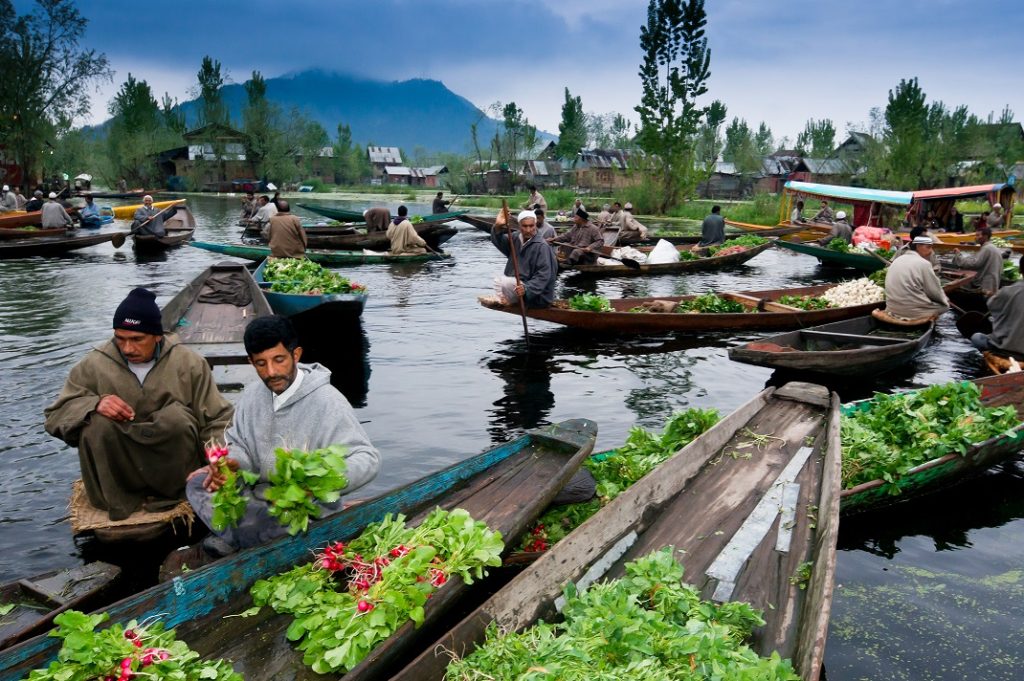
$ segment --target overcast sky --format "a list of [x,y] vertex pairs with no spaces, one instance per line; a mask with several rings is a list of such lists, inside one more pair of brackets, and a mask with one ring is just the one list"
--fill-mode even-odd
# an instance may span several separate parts
[[[436,79],[485,110],[493,101],[516,101],[535,125],[557,134],[564,87],[581,96],[586,112],[619,112],[637,121],[633,108],[639,100],[639,29],[646,19],[646,0],[177,0],[173,2],[142,2],[123,0],[79,0],[79,8],[90,21],[83,43],[106,53],[117,74],[93,99],[92,123],[106,119],[106,104],[129,72],[148,81],[156,94],[188,99],[203,55],[221,60],[232,82],[244,82],[254,68],[271,77],[314,66],[387,80],[419,77]],[[794,137],[809,118],[832,118],[841,138],[848,124],[865,124],[871,107],[884,107],[888,91],[902,79],[917,76],[927,96],[952,105],[967,104],[973,113],[984,116],[1008,105],[1024,120],[1023,1],[917,0],[863,0],[859,2],[710,0],[706,3],[711,64],[708,99],[720,99],[727,105],[729,119],[736,115],[755,125],[766,120],[777,137]],[[29,0],[15,3],[22,10]]]

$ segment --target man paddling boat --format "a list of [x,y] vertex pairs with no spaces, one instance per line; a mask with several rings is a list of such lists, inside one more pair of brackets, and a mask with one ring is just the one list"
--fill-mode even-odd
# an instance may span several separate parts
[[992,230],[987,227],[980,227],[975,232],[976,242],[981,246],[974,255],[968,255],[961,253],[959,249],[954,250],[954,256],[953,263],[955,267],[976,271],[977,275],[967,288],[974,291],[979,291],[986,296],[991,296],[999,290],[1003,267],[1003,259],[1001,251],[991,242]]
[[584,210],[580,209],[573,216],[574,225],[559,241],[569,246],[559,246],[558,255],[559,260],[570,266],[581,264],[591,264],[596,262],[601,248],[604,246],[604,239],[600,229],[589,222],[589,216]]
[[[260,380],[245,387],[225,436],[229,467],[259,473],[260,480],[252,492],[245,492],[248,498],[245,515],[236,527],[213,531],[217,539],[205,541],[201,546],[172,554],[178,564],[189,557],[177,553],[189,553],[192,557],[191,567],[196,567],[201,553],[214,557],[264,543],[287,533],[287,527],[270,515],[265,493],[269,486],[269,477],[276,467],[276,449],[299,447],[310,451],[338,444],[346,448],[347,494],[371,482],[380,470],[380,456],[359,423],[347,399],[330,382],[331,372],[321,365],[300,363],[302,352],[296,332],[286,317],[274,315],[252,320],[246,329],[243,340],[249,360]],[[212,495],[225,481],[217,466],[212,464],[195,470],[189,477],[186,495],[200,519],[212,529],[213,512]],[[342,510],[341,499],[333,503],[320,503],[322,517]]]
[[[505,211],[499,212],[494,224],[491,237],[492,243],[504,254],[509,257],[502,276],[496,278],[495,283],[502,305],[517,304],[521,297],[528,308],[548,308],[554,300],[555,284],[558,272],[557,260],[554,251],[537,233],[537,218],[534,210],[524,210],[518,216],[519,231],[513,233],[511,243],[505,228]],[[511,256],[513,247],[517,256],[519,285],[515,277],[516,273]]]
[[152,292],[136,287],[117,308],[113,320],[114,338],[91,351],[72,369],[57,400],[45,409],[45,430],[78,450],[84,487],[91,505],[108,513],[111,520],[123,520],[142,507],[149,511],[167,510],[184,498],[186,477],[203,461],[203,442],[220,439],[233,411],[231,406],[219,393],[206,360],[163,332],[160,312]]
[[408,217],[408,209],[405,205],[398,207],[398,215],[387,229],[386,235],[390,243],[389,253],[393,255],[421,255],[426,253],[426,242],[416,231]]
[[132,233],[136,233],[161,237],[165,236],[166,232],[163,225],[163,216],[159,214],[162,212],[153,206],[153,197],[149,195],[143,196],[143,205],[138,208],[135,212],[131,226]]

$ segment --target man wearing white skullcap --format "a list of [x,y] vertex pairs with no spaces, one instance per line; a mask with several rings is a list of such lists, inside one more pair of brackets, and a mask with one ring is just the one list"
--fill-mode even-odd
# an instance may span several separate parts
[[[547,308],[553,301],[558,268],[555,252],[537,233],[537,218],[534,210],[524,210],[518,216],[519,230],[513,232],[510,240],[505,224],[504,211],[498,214],[492,232],[491,241],[508,259],[503,275],[495,278],[496,288],[502,304],[517,305],[520,297],[529,308]],[[515,248],[520,282],[517,286],[515,276],[516,272],[511,255]]]
[[853,231],[851,225],[846,219],[846,215],[845,211],[837,211],[836,218],[828,235],[817,242],[822,246],[827,247],[832,240],[838,238],[843,239],[848,245],[852,243],[853,239]]
[[56,194],[50,191],[49,198],[41,208],[41,225],[43,229],[51,229],[63,227],[70,228],[73,226],[73,221],[64,208],[56,199]]
[[133,221],[131,225],[131,232],[159,237],[165,236],[166,232],[163,226],[163,222],[164,216],[159,214],[162,212],[153,206],[153,197],[146,194],[143,198],[143,205],[137,209],[133,217]]
[[1003,227],[1005,221],[1005,217],[1002,213],[1002,207],[1000,203],[996,203],[992,205],[992,209],[986,219],[986,226],[992,229],[998,229]]
[[0,197],[0,212],[6,213],[17,210],[17,198],[14,192],[11,191],[9,186],[5,184],[2,189],[2,197]]
[[939,279],[932,267],[929,259],[933,251],[933,240],[926,236],[916,236],[910,246],[912,252],[902,257],[896,258],[888,268],[885,281],[886,312],[895,317],[906,319],[935,318],[950,308],[949,304]]

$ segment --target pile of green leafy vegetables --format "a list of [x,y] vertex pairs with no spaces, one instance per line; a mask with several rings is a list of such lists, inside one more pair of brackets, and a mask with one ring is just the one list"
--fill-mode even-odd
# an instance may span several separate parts
[[27,678],[31,681],[82,681],[96,679],[127,681],[131,679],[172,679],[176,681],[242,681],[242,676],[234,671],[228,662],[221,660],[204,660],[184,642],[176,640],[174,629],[165,629],[161,622],[141,623],[133,620],[124,625],[116,623],[97,632],[96,627],[110,619],[107,613],[87,614],[74,610],[69,610],[57,616],[54,621],[58,626],[50,635],[63,639],[57,658],[47,668],[33,670]]
[[320,517],[320,508],[316,502],[331,503],[338,501],[342,490],[349,484],[345,473],[347,466],[345,458],[347,450],[343,445],[331,445],[325,448],[309,451],[279,448],[275,450],[276,459],[274,471],[269,474],[270,485],[265,494],[266,500],[270,502],[269,513],[289,528],[289,533],[293,535],[306,530],[310,519]]
[[799,679],[790,662],[774,652],[770,657],[760,657],[745,642],[755,627],[765,624],[761,612],[742,602],[717,603],[702,600],[698,588],[682,583],[683,567],[674,559],[672,547],[668,547],[626,564],[623,578],[593,585],[579,593],[571,582],[565,588],[564,620],[555,624],[540,622],[520,633],[502,633],[492,624],[482,645],[465,657],[453,660],[446,669],[445,681],[480,681],[498,679],[528,679],[540,681],[597,681],[627,679],[666,681],[681,679],[742,679],[764,681],[795,681]]
[[568,301],[569,309],[581,311],[608,312],[613,310],[613,309],[608,299],[598,295],[592,294],[580,294],[572,297]]
[[820,297],[788,295],[782,295],[776,302],[780,304],[807,310],[811,310],[828,309],[830,305],[828,301]]
[[827,249],[841,253],[849,253],[851,249],[850,245],[843,239],[839,237],[832,239],[827,245]]
[[365,292],[366,286],[351,281],[344,277],[323,267],[317,263],[305,259],[283,258],[276,258],[268,261],[263,274],[265,281],[272,283],[270,291],[280,293],[336,294]]
[[741,313],[746,311],[743,305],[737,302],[723,298],[711,292],[710,292],[686,301],[680,302],[675,311],[682,313]]
[[868,279],[880,287],[884,289],[886,276],[887,272],[887,268],[883,268],[866,275]]
[[972,445],[1001,434],[1014,435],[1010,431],[1020,425],[1014,406],[984,407],[981,401],[981,388],[972,382],[954,382],[941,385],[935,385],[916,391],[889,395],[877,394],[864,406],[842,416],[841,423],[842,459],[842,481],[844,489],[877,479],[885,481],[887,491],[895,495],[900,493],[901,476],[914,467],[950,453],[964,454]]
[[714,255],[720,250],[736,246],[741,246],[745,248],[752,248],[760,246],[770,241],[765,238],[750,234],[726,240],[726,241],[719,246],[709,248],[710,255]]
[[350,543],[335,542],[327,546],[312,562],[255,584],[250,590],[256,607],[240,614],[247,617],[266,605],[293,618],[285,636],[304,652],[303,661],[319,674],[338,673],[352,669],[378,645],[411,619],[418,627],[424,622],[426,601],[454,575],[469,584],[485,575],[487,566],[499,566],[504,545],[500,533],[493,532],[462,509],[447,511],[439,508],[430,513],[418,527],[408,527],[403,516],[386,515],[382,521],[370,525]]
[[520,548],[525,551],[544,551],[574,529],[624,491],[716,423],[720,417],[717,410],[692,408],[673,415],[668,421],[662,434],[658,435],[639,427],[632,428],[625,444],[616,450],[588,458],[583,464],[595,478],[598,499],[550,508],[540,517],[522,542]]
[[1011,260],[1005,260],[1002,267],[1001,279],[1005,281],[1018,281],[1022,279],[1021,275],[1020,268],[1014,264]]

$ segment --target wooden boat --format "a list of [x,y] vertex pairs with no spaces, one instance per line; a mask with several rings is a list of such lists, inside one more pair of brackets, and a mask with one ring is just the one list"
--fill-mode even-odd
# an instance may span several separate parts
[[[142,204],[131,204],[133,205],[116,206],[111,209],[114,218],[119,219],[129,220],[133,219],[136,210],[144,206]],[[153,208],[161,210],[170,206],[185,203],[186,199],[179,199],[157,202],[152,203]]]
[[[973,244],[975,241],[975,234],[973,231],[964,233],[944,232],[933,233],[933,238],[935,242],[932,246],[939,245],[957,247],[964,244]],[[1024,233],[1019,230],[993,230],[992,237],[1005,239],[1009,238],[1018,237]],[[909,232],[904,231],[896,234],[905,242],[910,240]]]
[[281,293],[270,290],[272,284],[265,279],[265,270],[269,260],[264,260],[255,271],[253,276],[258,285],[262,288],[268,302],[275,313],[288,316],[311,312],[338,315],[361,315],[368,297],[367,293],[337,293],[327,294]]
[[88,610],[97,603],[120,576],[121,569],[117,566],[102,562],[93,562],[82,566],[49,572],[35,577],[17,580],[0,586],[0,604],[13,605],[13,609],[0,618],[0,650],[7,648],[18,642],[47,631],[52,626],[53,618],[68,609]]
[[[886,212],[894,214],[911,206],[914,200],[914,193],[909,192],[795,181],[790,180],[785,183],[780,205],[779,224],[788,224],[795,200],[810,197],[825,199],[852,206],[852,214],[849,221],[852,226],[883,226],[883,218]],[[799,223],[809,230],[822,231],[821,237],[828,233],[831,226],[812,223]]]
[[[982,247],[973,241],[974,237],[972,233],[970,241],[954,243],[945,243],[938,241],[933,244],[933,248],[936,252],[944,255],[951,254],[957,250],[964,252],[976,252]],[[1009,250],[1017,254],[1024,254],[1024,243],[1015,242],[1008,246],[998,246],[997,248],[1001,251]],[[941,237],[946,235],[937,235]]]
[[[982,355],[987,368],[993,375],[1001,375],[1009,373],[1014,373],[1021,370],[1019,367],[1024,367],[1024,356],[1018,356],[1013,353],[998,352],[992,351],[984,351]],[[1016,367],[1012,363],[1016,361]]]
[[[1004,225],[1012,225],[1018,189],[1013,179],[1003,183],[987,184],[913,191],[913,203],[908,212],[908,218],[917,217],[919,221],[925,219],[929,211],[933,211],[940,221],[947,220],[950,210],[958,201],[974,199],[980,201],[986,201],[991,205],[999,203],[1003,206]],[[943,237],[954,237],[971,239],[972,231],[964,235],[942,234]],[[971,230],[966,224],[964,230]]]
[[133,247],[137,253],[146,253],[159,252],[179,246],[192,239],[196,228],[196,221],[189,209],[180,205],[175,212],[164,219],[165,236],[159,237],[149,234],[133,234]]
[[[1017,454],[1024,448],[1024,422],[1012,431],[969,446],[963,454],[950,453],[917,466],[901,476],[899,484],[900,493],[895,496],[881,478],[841,491],[841,507],[843,513],[853,513],[891,504],[953,484],[968,476],[983,472],[999,462]],[[982,388],[981,401],[984,406],[993,407],[1014,405],[1020,419],[1024,421],[1024,371],[982,378],[971,381]],[[846,414],[869,407],[870,399],[842,406],[842,411]]]
[[64,227],[44,229],[32,226],[11,228],[0,227],[0,240],[62,236],[67,234],[68,229]]
[[[388,513],[401,513],[418,522],[436,507],[464,509],[493,530],[499,530],[510,548],[592,451],[597,429],[592,421],[570,420],[527,434],[400,488],[311,524],[308,532],[242,551],[113,604],[106,609],[114,623],[157,616],[167,627],[177,627],[178,637],[202,654],[231,659],[235,670],[248,678],[291,678],[312,674],[301,662],[301,656],[284,637],[291,618],[276,615],[267,607],[254,617],[223,617],[245,611],[251,604],[249,589],[256,580],[278,574],[310,560],[313,551],[335,540],[347,541]],[[426,604],[424,626],[417,629],[409,621],[344,678],[349,679],[375,678],[378,667],[409,656],[442,615],[465,593],[465,586],[458,578],[449,580]],[[59,641],[49,636],[38,636],[0,653],[0,681],[12,681],[25,677],[31,669],[45,666],[58,653]]]
[[[749,248],[742,252],[724,256],[712,256],[691,260],[681,260],[677,262],[661,264],[642,264],[636,269],[621,265],[579,264],[569,267],[565,267],[565,271],[578,273],[585,276],[638,276],[712,270],[738,266],[750,260],[772,246],[772,241],[758,246]],[[608,256],[613,249],[604,246],[603,251]],[[684,246],[677,246],[678,251],[689,250]],[[642,248],[637,250],[645,251],[650,249]]]
[[[391,255],[386,253],[351,251],[307,249],[305,253],[307,259],[324,265],[339,266],[349,266],[367,264],[419,263],[436,260],[444,260],[452,257],[445,253],[428,253],[420,255]],[[235,257],[256,261],[261,261],[270,256],[270,247],[242,244],[226,244],[197,241],[189,241],[190,246]]]
[[[340,222],[348,222],[365,223],[363,211],[351,210],[325,206],[317,204],[297,203],[298,207]],[[459,219],[468,211],[453,211],[439,214],[428,214],[420,216],[409,216],[421,218],[421,222],[446,222]]]
[[846,253],[837,251],[820,246],[815,243],[806,243],[779,239],[775,242],[779,247],[796,252],[816,257],[822,265],[852,268],[867,272],[874,272],[887,266],[885,259],[868,254]]
[[[633,309],[655,301],[667,301],[675,305],[699,297],[695,295],[658,298],[626,298],[609,300],[613,310],[609,312],[582,311],[570,309],[566,300],[558,300],[549,308],[527,308],[526,313],[528,317],[591,331],[628,334],[659,333],[677,331],[699,332],[743,329],[752,330],[780,330],[800,328],[867,315],[874,309],[884,307],[884,302],[837,308],[807,310],[778,303],[778,299],[786,295],[818,297],[837,284],[822,284],[814,286],[797,288],[732,292],[717,292],[718,296],[741,303],[747,309],[740,313],[723,313],[629,312]],[[976,273],[945,271],[941,280],[947,294],[964,286],[974,278]],[[494,298],[483,297],[478,300],[484,307],[516,315],[520,314],[519,306],[501,306]]]
[[181,342],[205,358],[212,368],[218,387],[225,390],[238,390],[254,379],[254,373],[248,364],[248,357],[243,344],[244,329],[252,319],[272,314],[272,310],[263,293],[243,263],[227,261],[209,266],[169,301],[162,311],[163,329],[169,333],[176,333]]
[[[620,576],[623,563],[673,545],[685,569],[684,578],[715,601],[738,600],[763,610],[766,625],[754,632],[751,645],[762,656],[777,650],[782,657],[791,658],[798,673],[807,681],[819,679],[828,625],[836,561],[840,479],[838,398],[817,385],[790,383],[780,389],[768,388],[710,429],[595,514],[408,664],[392,681],[429,681],[442,679],[450,654],[465,656],[482,641],[488,624],[505,631],[519,631],[542,619],[550,621],[566,583],[575,582],[580,589],[605,575]],[[740,446],[751,447],[750,433],[770,434],[772,439],[750,459],[728,455]],[[794,577],[809,562],[813,564],[806,584],[798,586]]]
[[114,232],[112,233],[77,235],[62,237],[51,237],[15,240],[10,240],[0,243],[0,259],[36,256],[47,256],[63,254],[69,251],[88,247],[112,241],[116,247],[123,245],[127,232]]
[[731,360],[770,368],[839,376],[859,376],[872,375],[893,369],[909,361],[925,347],[932,337],[934,323],[930,322],[920,327],[897,327],[885,325],[869,315],[772,336],[730,348],[727,353]]
[[[4,214],[0,214],[0,229],[7,230],[12,230],[23,227],[41,226],[42,222],[42,211],[36,211],[28,212],[22,211],[15,211]],[[77,213],[77,207],[69,207],[65,210],[70,216],[74,217]],[[17,235],[13,235],[6,238],[22,238]],[[34,236],[40,236],[37,232]]]
[[[363,232],[357,232],[347,235],[321,235],[321,229],[330,230],[334,228],[306,228],[307,244],[310,248],[320,248],[353,250],[357,249],[386,250],[390,247],[390,241],[387,237],[385,232],[378,232],[370,234]],[[446,224],[430,223],[420,223],[413,226],[416,231],[427,243],[430,248],[437,250],[459,232],[456,228]]]
[[147,194],[157,194],[160,190],[139,190],[123,192],[107,192],[86,190],[84,191],[76,192],[75,196],[92,196],[93,198],[116,199],[141,198]]

